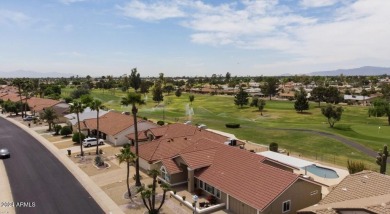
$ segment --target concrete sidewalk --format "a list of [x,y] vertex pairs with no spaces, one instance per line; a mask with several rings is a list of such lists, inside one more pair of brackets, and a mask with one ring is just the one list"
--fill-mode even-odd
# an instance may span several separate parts
[[105,212],[111,214],[119,214],[124,213],[119,207],[100,187],[94,183],[92,179],[67,157],[63,153],[63,152],[56,147],[50,142],[33,130],[22,124],[12,119],[8,118],[4,115],[0,114],[0,116],[6,119],[19,127],[24,130],[36,139],[52,153],[75,177],[88,192]]
[[3,161],[4,160],[0,160],[0,172],[1,176],[0,181],[0,206],[0,214],[15,214],[15,208],[9,205],[8,203],[14,202],[11,191],[8,178],[5,167]]

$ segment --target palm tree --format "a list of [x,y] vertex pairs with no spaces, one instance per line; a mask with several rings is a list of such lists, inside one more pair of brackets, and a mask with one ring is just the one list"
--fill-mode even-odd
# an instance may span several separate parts
[[97,114],[96,118],[97,120],[97,140],[96,155],[100,154],[98,153],[99,141],[100,136],[99,131],[99,110],[104,108],[104,106],[103,106],[101,101],[96,99],[94,99],[90,104],[89,102],[89,106],[91,110],[96,110]]
[[141,99],[141,95],[137,93],[133,92],[129,92],[126,97],[122,98],[122,102],[121,100],[122,105],[126,105],[127,106],[131,104],[132,106],[132,110],[134,123],[134,127],[135,139],[134,139],[136,155],[137,156],[136,159],[135,164],[136,162],[136,186],[139,187],[141,186],[139,170],[139,162],[138,155],[139,157],[138,146],[138,133],[137,118],[137,114],[138,110],[136,106],[136,104],[141,105],[145,103],[144,100]]
[[[138,192],[140,192],[144,204],[147,209],[149,214],[158,214],[161,208],[164,203],[166,194],[167,191],[170,190],[170,186],[166,183],[162,183],[160,186],[163,190],[163,197],[160,205],[157,209],[155,203],[156,192],[156,188],[157,176],[159,175],[159,171],[155,169],[149,171],[149,175],[152,176],[153,180],[152,184],[147,186],[149,187],[147,188],[141,187]],[[148,203],[147,204],[145,199],[147,199]]]
[[[23,87],[22,95],[25,97],[25,102],[24,104],[22,103],[25,117],[27,115],[28,99],[29,99],[34,96],[33,83],[30,81],[25,81],[22,87]],[[22,113],[23,115],[23,112]]]
[[[82,113],[84,111],[85,107],[82,103],[78,101],[74,101],[70,106],[70,112],[75,113],[76,113],[77,117],[78,127],[79,136],[81,133],[80,126],[79,113]],[[81,156],[84,156],[81,140],[81,137],[79,137],[79,141],[81,153]]]
[[119,151],[121,152],[117,157],[119,161],[119,164],[126,162],[127,164],[127,186],[129,198],[132,200],[130,188],[129,183],[130,165],[130,164],[135,162],[133,161],[138,157],[133,153],[131,152],[130,148],[130,144],[125,144],[123,148]]
[[46,122],[47,120],[49,126],[49,130],[47,131],[51,131],[51,126],[54,122],[54,120],[58,118],[58,117],[54,109],[50,107],[45,109],[44,109],[40,116],[42,119],[46,119]]
[[[12,85],[16,86],[18,90],[18,94],[20,99],[20,103],[24,103],[22,101],[22,90],[24,82],[25,81],[19,78],[17,78],[12,81]],[[22,113],[22,118],[24,117],[23,110],[23,105],[20,106],[20,110]]]

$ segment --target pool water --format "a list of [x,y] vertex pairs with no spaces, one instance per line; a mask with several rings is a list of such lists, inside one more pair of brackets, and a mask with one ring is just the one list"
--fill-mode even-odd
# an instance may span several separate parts
[[334,170],[322,167],[321,167],[314,165],[310,165],[312,166],[307,166],[306,169],[309,172],[320,177],[334,179],[332,178],[337,178],[339,177],[337,173]]

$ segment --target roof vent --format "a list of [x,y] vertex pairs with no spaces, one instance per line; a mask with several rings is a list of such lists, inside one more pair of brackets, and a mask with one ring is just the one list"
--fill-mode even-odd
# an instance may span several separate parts
[[363,177],[368,179],[369,177],[366,175],[363,176]]
[[343,191],[347,191],[347,188],[345,187],[342,188]]

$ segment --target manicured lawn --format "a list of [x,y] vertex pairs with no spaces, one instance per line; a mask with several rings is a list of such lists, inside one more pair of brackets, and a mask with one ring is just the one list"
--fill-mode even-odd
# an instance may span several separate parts
[[[387,124],[386,118],[380,118],[368,117],[367,107],[355,106],[343,106],[344,110],[341,121],[337,122],[334,128],[330,128],[317,103],[310,103],[310,110],[303,113],[297,113],[294,109],[294,101],[271,101],[266,98],[266,104],[262,117],[256,108],[247,106],[240,108],[234,105],[233,96],[215,96],[195,94],[195,101],[190,105],[188,94],[184,93],[179,98],[172,94],[164,97],[164,101],[159,105],[152,100],[152,94],[145,96],[146,104],[139,107],[139,116],[155,120],[163,120],[163,116],[166,122],[182,122],[191,119],[194,124],[205,124],[210,128],[228,132],[236,135],[238,138],[261,144],[268,145],[272,142],[277,142],[279,146],[290,152],[315,159],[322,160],[340,165],[345,166],[347,159],[363,161],[373,169],[377,168],[373,159],[333,139],[301,131],[277,130],[277,128],[289,128],[318,130],[338,134],[363,145],[376,151],[383,148],[390,138],[386,133],[390,133],[390,128]],[[118,90],[114,92],[110,91],[93,90],[91,95],[103,101],[108,108],[123,111],[130,111],[130,107],[120,106],[120,99],[126,94]],[[242,124],[240,129],[227,129],[224,124],[231,122]],[[192,107],[194,115],[190,118],[187,111]],[[321,106],[326,105],[322,102]]]

